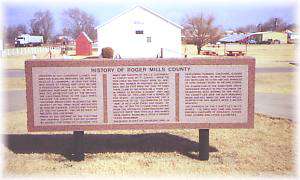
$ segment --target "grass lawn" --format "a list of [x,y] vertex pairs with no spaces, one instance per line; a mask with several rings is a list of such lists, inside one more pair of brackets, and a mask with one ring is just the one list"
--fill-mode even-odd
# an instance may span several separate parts
[[25,90],[26,88],[25,76],[24,78],[19,77],[15,77],[13,78],[3,78],[2,81],[3,84],[1,85],[2,89],[6,91],[19,90]]
[[[275,44],[273,45],[248,45],[247,47],[247,51],[246,56],[250,56],[255,58],[256,60],[256,66],[259,67],[289,67],[294,66],[288,63],[296,60],[296,45],[294,44]],[[197,50],[196,46],[192,45],[183,45],[182,49],[182,53],[186,49],[188,56],[189,57],[198,56],[200,57],[204,55],[197,55],[196,56]],[[219,47],[205,46],[201,49],[204,50],[209,50],[217,52],[220,55],[224,55],[224,44]],[[242,49],[245,45],[239,45],[242,47],[238,49]]]
[[[32,55],[24,55],[20,56],[10,56],[2,58],[3,64],[5,69],[24,69],[26,59],[27,60],[32,59]],[[42,52],[44,53],[37,54],[36,58],[39,59],[49,59],[49,55],[48,52]],[[52,57],[55,58],[61,58],[62,56],[57,52],[55,53],[53,53]]]
[[[174,130],[120,131],[96,131],[86,132],[85,139],[86,158],[85,162],[75,162],[68,160],[67,152],[70,146],[72,136],[66,132],[56,132],[28,133],[26,126],[26,110],[22,111],[5,113],[5,134],[6,144],[4,148],[5,161],[4,174],[8,176],[13,175],[124,175],[183,175],[187,176],[198,175],[294,175],[294,136],[295,124],[287,119],[272,118],[259,114],[255,114],[255,129],[214,129],[210,131],[210,143],[211,147],[210,160],[203,162],[196,159],[197,154],[198,130]],[[256,92],[263,92],[291,94],[294,88],[294,73],[256,73]],[[25,89],[25,83],[24,78],[7,78],[4,90],[16,90]]]
[[[24,69],[26,59],[27,60],[32,59],[32,55],[24,55],[22,56],[13,56],[5,57],[1,59],[3,61],[4,69]],[[87,57],[89,56],[78,56],[74,55],[77,53],[74,51],[68,51],[68,54],[69,58],[76,59],[82,59]],[[43,52],[45,53],[37,54],[36,58],[39,59],[49,59],[49,55],[47,52]],[[60,52],[57,52],[52,54],[52,59],[63,59],[63,56],[58,53]],[[97,56],[97,51],[93,51],[91,56]]]
[[[294,65],[289,64],[290,61],[295,61],[295,56],[296,44],[278,44],[276,45],[248,45],[247,49],[247,56],[255,57],[256,61],[256,67],[289,67]],[[18,56],[1,58],[4,63],[4,69],[24,69],[24,64],[25,60],[33,58],[29,55],[25,56]],[[206,57],[203,55],[197,55],[197,50],[196,46],[192,45],[182,45],[182,53],[186,52],[189,57]],[[220,55],[224,55],[224,46],[220,46],[220,48],[208,46],[205,46],[201,49],[206,50],[212,50],[216,52]],[[82,59],[88,56],[76,56],[74,51],[69,51],[68,54],[72,59]],[[41,54],[37,54],[37,58],[45,59],[49,58],[47,53],[43,53]],[[53,54],[53,58],[59,59],[63,57],[57,53]],[[97,51],[93,51],[92,56],[97,56]]]
[[214,129],[210,130],[210,159],[207,161],[201,161],[197,160],[198,142],[198,131],[193,129],[176,130],[102,131],[96,131],[86,132],[85,141],[86,160],[82,162],[76,162],[68,160],[68,154],[71,143],[72,136],[69,134],[56,132],[28,133],[26,129],[26,111],[6,113],[6,132],[4,136],[6,140],[4,151],[5,160],[4,171],[4,176],[17,175],[111,175],[117,176],[130,175],[146,176],[151,175],[170,175],[174,176],[181,175],[187,176],[208,175],[262,175],[266,176],[271,175],[295,175],[294,162],[295,157],[293,144],[294,144],[293,134],[295,126],[291,121],[283,119],[273,118],[258,114],[255,115],[255,129]]
[[295,52],[296,45],[294,44],[278,44],[276,45],[249,45],[247,53],[247,56],[251,56],[256,58],[256,65],[259,67],[269,67],[278,66],[282,67],[287,66],[293,66],[288,63],[296,60],[296,56]]
[[[289,64],[290,61],[295,59],[295,44],[281,44],[279,45],[249,45],[247,55],[252,56],[256,58],[256,67],[272,67],[276,66],[281,67],[287,67],[294,66]],[[294,88],[295,84],[294,80],[295,78],[295,73],[256,73],[256,92],[274,93],[289,94],[293,93]],[[8,57],[3,59],[4,63],[6,69],[24,69],[24,60],[32,58],[29,56],[21,56],[19,57]],[[6,79],[3,87],[7,90],[14,90],[25,89],[25,83],[24,78],[9,78],[11,79]],[[197,50],[194,45],[183,45],[182,49],[183,53],[185,50],[191,56],[196,56],[195,54]],[[224,50],[222,46],[219,48],[214,48],[206,46],[202,49],[208,49],[218,51],[219,54],[222,54]],[[68,51],[71,58],[78,59],[82,59],[88,56],[75,56],[75,51]],[[39,58],[47,58],[43,56],[48,54],[41,54],[36,57]],[[61,56],[57,54],[54,54],[54,58],[61,58]],[[96,56],[97,51],[93,51],[93,56]]]
[[[4,122],[5,130],[3,134],[5,141],[3,146],[4,160],[3,172],[5,177],[18,175],[22,176],[43,175],[49,176],[74,175],[142,176],[163,175],[175,176],[179,175],[190,176],[213,175],[224,175],[243,176],[260,175],[264,176],[279,175],[288,177],[295,176],[295,134],[295,123],[286,119],[269,117],[261,114],[255,114],[255,129],[210,129],[210,159],[206,161],[197,161],[198,141],[198,130],[193,129],[171,130],[148,130],[96,131],[85,132],[85,144],[86,160],[82,162],[69,161],[69,155],[72,137],[71,132],[52,132],[28,133],[26,110],[21,111],[10,112],[4,113]],[[262,67],[278,66],[282,67],[291,66],[287,63],[294,58],[294,45],[274,45],[269,46],[265,45],[259,46],[254,45],[249,48],[249,55],[253,54],[257,60],[257,66]],[[293,94],[295,87],[295,72],[287,73],[256,73],[255,92]],[[3,91],[18,90],[25,90],[25,78],[5,78],[2,85]],[[6,68],[11,69],[24,69],[24,57],[5,58]]]
[[290,94],[294,94],[296,92],[294,92],[296,85],[296,73],[256,73],[255,82],[255,92],[268,93]]

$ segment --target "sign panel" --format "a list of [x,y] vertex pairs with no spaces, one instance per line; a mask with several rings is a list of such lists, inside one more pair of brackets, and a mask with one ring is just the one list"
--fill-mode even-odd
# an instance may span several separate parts
[[28,131],[78,131],[110,129],[155,129],[160,128],[164,129],[171,128],[253,128],[254,110],[254,93],[255,59],[247,57],[225,58],[219,58],[175,59],[149,59],[110,61],[98,59],[92,60],[30,60],[25,63],[28,117]]

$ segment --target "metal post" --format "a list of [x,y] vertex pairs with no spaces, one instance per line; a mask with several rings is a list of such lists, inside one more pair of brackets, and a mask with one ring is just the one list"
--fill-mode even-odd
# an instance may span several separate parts
[[160,58],[163,58],[163,48],[161,48],[161,51],[160,56],[161,54]]
[[85,157],[84,152],[84,144],[83,139],[84,135],[84,131],[74,131],[73,134],[73,160],[77,161],[81,161],[84,160]]
[[199,159],[202,160],[208,160],[209,158],[209,129],[199,129]]

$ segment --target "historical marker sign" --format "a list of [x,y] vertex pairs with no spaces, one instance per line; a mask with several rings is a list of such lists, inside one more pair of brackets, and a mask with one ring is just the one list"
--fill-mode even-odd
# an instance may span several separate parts
[[28,131],[50,131],[54,130],[79,131],[109,129],[135,129],[180,128],[253,128],[254,110],[254,90],[255,60],[249,57],[229,58],[224,58],[189,59],[162,59],[109,61],[96,59],[75,61],[67,60],[40,60],[26,61],[26,77],[28,120]]

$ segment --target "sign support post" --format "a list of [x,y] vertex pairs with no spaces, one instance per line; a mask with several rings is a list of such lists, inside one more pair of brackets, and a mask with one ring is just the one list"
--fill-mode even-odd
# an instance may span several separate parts
[[84,135],[84,131],[74,131],[73,134],[73,160],[77,161],[81,161],[84,160],[85,157],[84,152],[84,144],[83,139]]
[[199,159],[202,160],[208,160],[209,158],[209,129],[199,129]]

